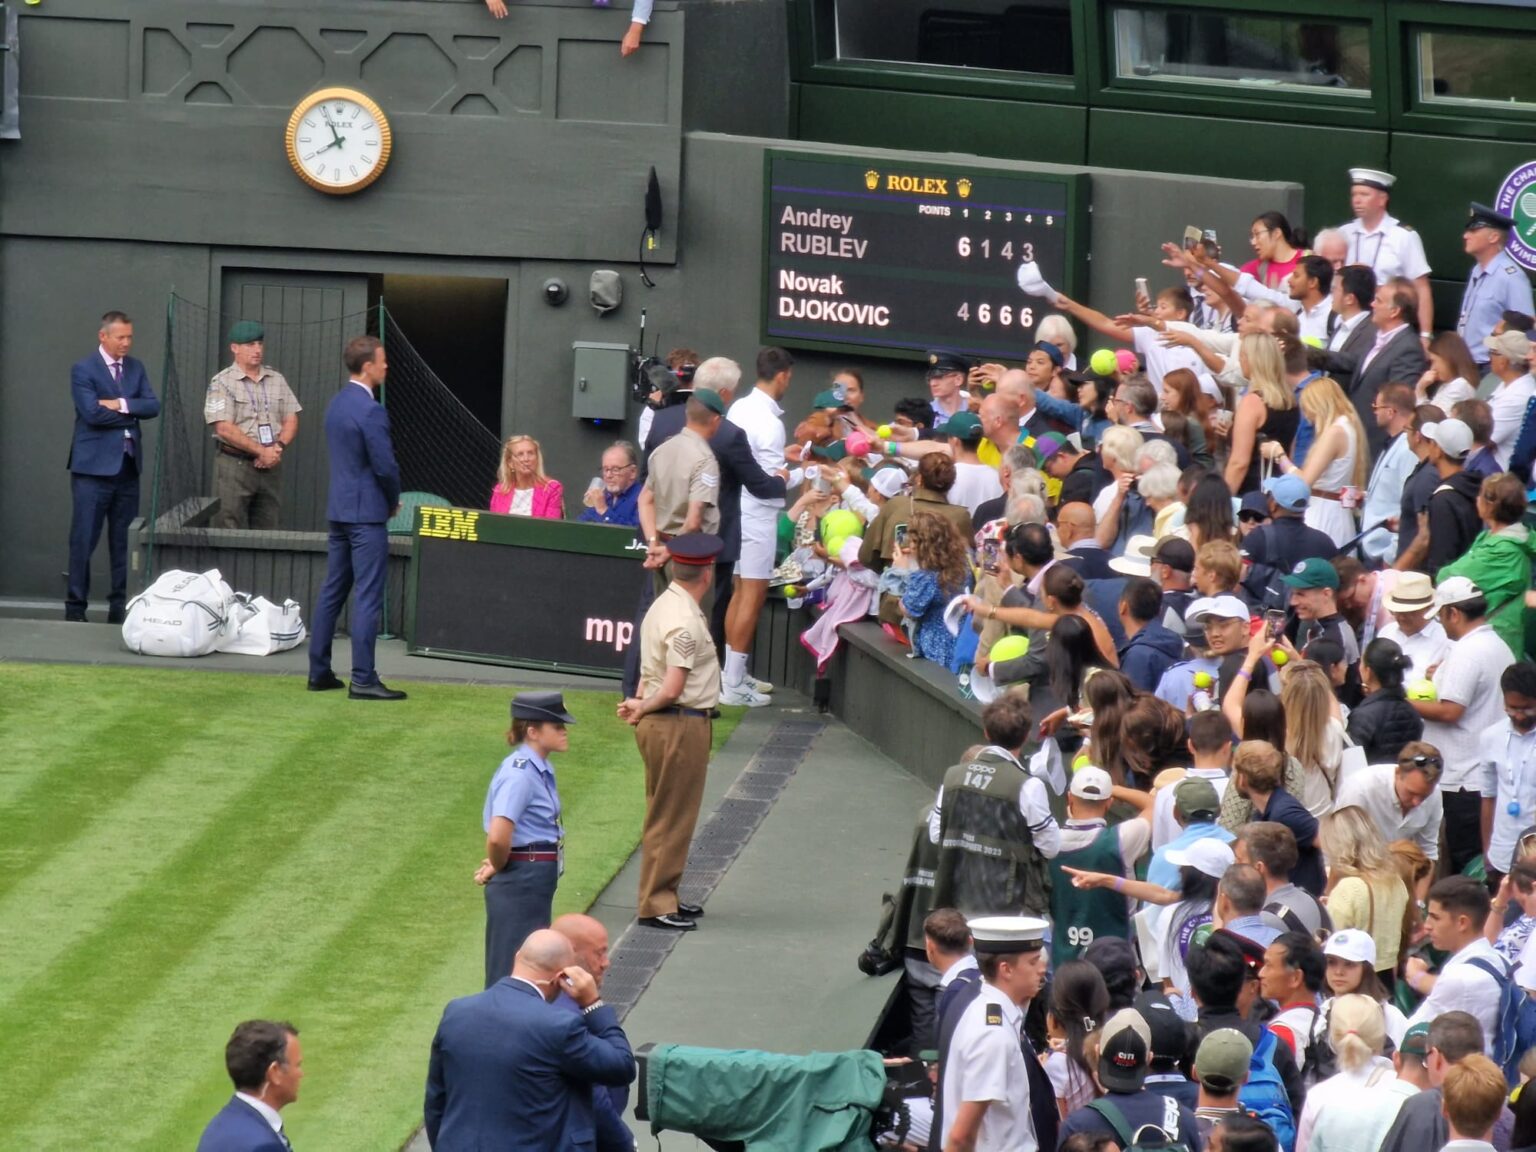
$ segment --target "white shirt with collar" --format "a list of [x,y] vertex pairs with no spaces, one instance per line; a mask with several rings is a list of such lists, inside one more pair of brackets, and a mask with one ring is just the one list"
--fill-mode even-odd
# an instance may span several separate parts
[[1263,284],[1249,273],[1243,272],[1238,279],[1234,290],[1246,300],[1265,301],[1287,309],[1298,317],[1299,334],[1302,338],[1313,337],[1325,342],[1329,339],[1328,324],[1333,313],[1331,297],[1325,294],[1315,305],[1308,307],[1300,300],[1293,297],[1284,288],[1271,288]]
[[[743,430],[759,466],[770,474],[786,468],[785,454],[786,431],[781,418],[783,409],[771,395],[759,386],[732,402],[726,418]],[[782,497],[769,501],[760,500],[744,489],[741,494],[741,508],[743,515],[766,516],[783,507],[785,502]]]
[[1333,351],[1339,351],[1350,336],[1360,324],[1368,319],[1370,314],[1368,310],[1361,310],[1351,317],[1347,318],[1341,318],[1340,322],[1328,344],[1328,350]]
[[1536,380],[1528,373],[1507,383],[1501,381],[1487,397],[1493,423],[1492,444],[1500,467],[1507,470],[1516,440],[1523,424],[1528,403],[1536,393]]
[[1478,790],[1482,784],[1478,768],[1482,735],[1506,719],[1499,679],[1514,658],[1507,644],[1486,622],[1453,642],[1433,677],[1439,701],[1461,704],[1465,711],[1456,724],[1425,720],[1423,738],[1440,750],[1445,762],[1439,785],[1440,791]]
[[1481,793],[1484,798],[1494,798],[1493,821],[1487,852],[1488,863],[1502,873],[1510,870],[1515,844],[1521,830],[1531,824],[1536,810],[1536,730],[1523,734],[1516,732],[1507,717],[1503,722],[1482,734],[1479,761],[1481,776]]
[[1419,1022],[1429,1022],[1448,1011],[1464,1011],[1475,1017],[1481,1026],[1485,1042],[1485,1054],[1492,1055],[1492,1047],[1498,1038],[1501,992],[1500,983],[1484,969],[1471,963],[1475,958],[1485,961],[1496,971],[1507,971],[1509,966],[1485,938],[1479,936],[1445,961],[1430,993],[1409,1019],[1410,1028]]
[[1336,229],[1349,241],[1348,264],[1366,264],[1375,272],[1379,284],[1399,275],[1413,281],[1430,274],[1431,268],[1425,255],[1422,239],[1416,231],[1401,224],[1394,216],[1386,214],[1375,229],[1368,230],[1358,217]]
[[967,954],[950,966],[941,976],[938,987],[942,990],[952,984],[959,975],[970,970],[979,970],[978,962],[973,954]]
[[1431,618],[1421,630],[1411,636],[1405,634],[1395,619],[1379,628],[1376,639],[1392,639],[1412,661],[1411,672],[1414,679],[1422,678],[1427,670],[1442,662],[1451,644],[1439,620]]
[[1432,860],[1438,859],[1438,840],[1443,817],[1443,800],[1437,788],[1421,805],[1404,814],[1395,790],[1396,764],[1377,764],[1352,772],[1341,786],[1335,808],[1359,806],[1380,831],[1385,843],[1401,839],[1412,840]]
[[[112,371],[115,365],[119,370],[119,375],[115,382],[121,390],[122,384],[122,379],[126,374],[126,366],[125,361],[112,357],[102,346],[98,345],[98,352],[107,369],[109,377],[113,375]],[[115,398],[118,411],[126,416],[129,412],[128,399],[121,397]],[[133,436],[133,429],[123,429],[124,440],[131,440]]]
[[281,1133],[283,1128],[279,1113],[257,1097],[241,1091],[236,1091],[235,1096],[256,1111],[276,1133]]
[[1024,1015],[1021,1008],[992,984],[984,982],[977,997],[966,1007],[954,1030],[944,1077],[943,1114],[951,1124],[965,1102],[988,1102],[974,1146],[977,1152],[1038,1152],[1039,1147],[1029,1104],[1029,1079],[1021,1044]]

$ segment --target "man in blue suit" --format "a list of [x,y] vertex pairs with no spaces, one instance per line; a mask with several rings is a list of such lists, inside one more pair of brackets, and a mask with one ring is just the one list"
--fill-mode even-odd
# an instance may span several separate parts
[[209,1121],[197,1146],[197,1152],[293,1152],[280,1115],[281,1109],[296,1100],[303,1075],[302,1054],[297,1030],[288,1023],[257,1020],[238,1024],[226,1047],[226,1068],[237,1090],[224,1108]]
[[142,362],[127,355],[133,343],[133,324],[122,311],[108,311],[102,318],[97,352],[71,366],[71,388],[75,420],[68,467],[71,474],[72,508],[65,620],[86,621],[91,558],[106,524],[112,581],[108,602],[110,623],[123,623],[127,588],[127,537],[129,525],[139,510],[140,474],[144,457],[139,421],[156,417],[161,409]]
[[385,687],[375,670],[375,643],[382,613],[388,550],[387,521],[399,507],[400,474],[392,449],[388,416],[374,395],[386,376],[388,367],[381,340],[363,335],[349,342],[343,356],[351,379],[328,405],[324,424],[329,453],[330,481],[327,508],[329,525],[327,571],[315,613],[311,635],[308,687],[312,692],[339,689],[344,685],[331,669],[331,652],[338,619],[355,584],[357,592],[350,630],[353,665],[349,689],[351,699],[400,700],[407,693]]
[[[600,993],[604,977],[610,965],[608,932],[599,920],[586,914],[570,913],[556,918],[550,928],[566,937],[572,946],[576,964],[592,975]],[[635,1152],[636,1142],[623,1118],[627,1109],[629,1093],[627,1085],[593,1085],[593,1104],[597,1152]],[[579,1016],[581,1008],[569,993],[562,991],[554,1002],[555,1007]]]
[[[481,993],[454,1000],[446,1008],[433,1041],[424,1108],[425,1127],[434,1152],[467,1152],[494,1147],[529,1152],[563,1152],[598,1148],[593,1105],[593,1087],[626,1085],[635,1078],[636,1064],[615,1012],[600,999],[595,977],[577,965],[571,944],[561,933],[542,928],[530,934],[515,957],[512,973]],[[564,990],[580,1007],[577,1013],[558,1010],[551,1002]]]

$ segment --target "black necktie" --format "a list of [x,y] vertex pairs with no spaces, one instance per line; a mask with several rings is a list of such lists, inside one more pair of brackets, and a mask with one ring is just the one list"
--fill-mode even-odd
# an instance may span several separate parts
[[278,1135],[288,1152],[293,1152],[293,1146],[286,1134],[286,1130],[280,1127],[277,1131]]

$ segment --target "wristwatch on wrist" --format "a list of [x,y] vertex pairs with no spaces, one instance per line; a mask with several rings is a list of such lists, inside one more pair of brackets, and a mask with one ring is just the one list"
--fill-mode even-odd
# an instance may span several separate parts
[[600,997],[588,1005],[581,1009],[582,1015],[589,1015],[599,1008],[604,1006],[604,1002]]

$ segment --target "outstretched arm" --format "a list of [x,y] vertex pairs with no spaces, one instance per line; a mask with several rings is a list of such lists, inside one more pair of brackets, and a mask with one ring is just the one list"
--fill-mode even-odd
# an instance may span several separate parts
[[1133,334],[1130,329],[1119,324],[1102,312],[1075,301],[1063,294],[1058,294],[1057,304],[1062,310],[1094,330],[1107,337],[1126,343],[1132,342]]

